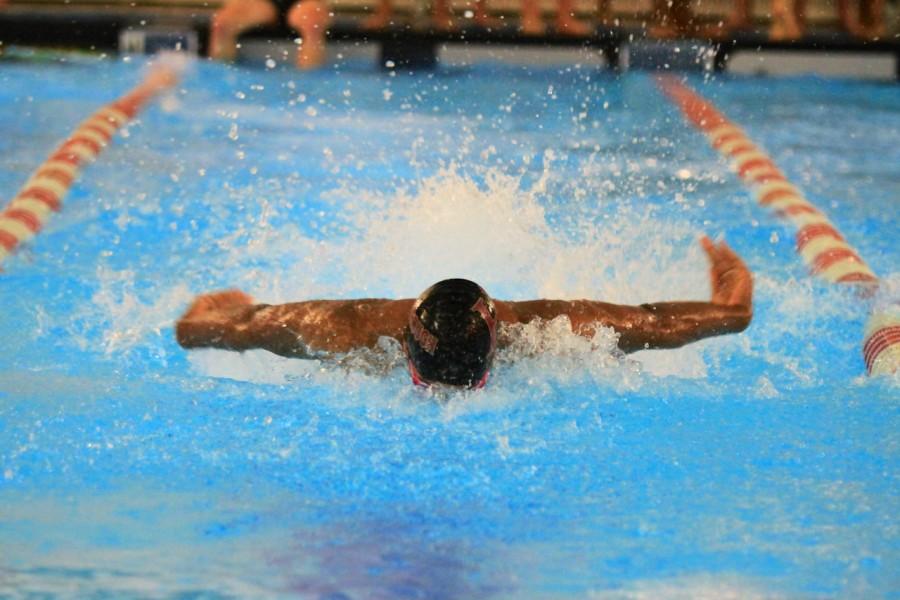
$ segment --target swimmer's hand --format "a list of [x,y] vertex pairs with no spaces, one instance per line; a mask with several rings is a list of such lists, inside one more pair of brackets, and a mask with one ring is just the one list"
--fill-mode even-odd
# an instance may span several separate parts
[[200,295],[196,298],[185,313],[176,323],[176,339],[181,346],[187,348],[210,347],[231,348],[229,338],[234,324],[246,312],[253,307],[253,298],[239,290],[227,290]]
[[703,236],[700,242],[710,261],[710,274],[712,293],[711,303],[719,305],[745,308],[748,312],[752,310],[752,277],[750,271],[738,255],[724,242],[714,243],[708,236]]

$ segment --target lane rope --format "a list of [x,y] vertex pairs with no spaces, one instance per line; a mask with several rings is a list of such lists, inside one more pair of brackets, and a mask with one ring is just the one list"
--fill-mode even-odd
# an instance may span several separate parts
[[[751,140],[739,126],[730,120],[711,103],[671,75],[660,75],[656,80],[661,91],[679,108],[686,119],[706,136],[712,147],[729,160],[738,176],[751,191],[759,204],[775,212],[778,217],[792,224],[796,229],[796,250],[813,275],[834,283],[866,284],[876,287],[879,279],[825,214],[807,199],[796,185],[790,182],[772,158]],[[900,368],[900,316],[879,310],[871,315],[864,334],[863,350],[867,371],[872,375],[896,373]]]
[[35,170],[19,191],[0,214],[0,264],[15,251],[17,247],[35,236],[44,226],[51,214],[60,210],[65,196],[77,177],[81,168],[94,161],[111,141],[114,134],[133,119],[147,103],[159,94],[175,85],[183,68],[178,61],[160,58],[150,69],[142,82],[120,98],[100,108],[78,126],[73,133],[56,148],[42,165]]

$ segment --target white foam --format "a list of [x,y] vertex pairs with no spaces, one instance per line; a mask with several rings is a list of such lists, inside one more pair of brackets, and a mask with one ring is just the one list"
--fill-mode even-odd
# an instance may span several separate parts
[[262,350],[249,351],[241,353],[212,349],[199,349],[189,352],[189,360],[194,369],[206,376],[277,385],[293,383],[302,380],[310,380],[322,367],[317,361],[305,360],[294,360],[278,356]]
[[230,239],[222,245],[231,247],[229,261],[238,262],[261,254],[274,255],[295,266],[257,278],[251,291],[272,301],[285,301],[325,294],[336,296],[376,295],[413,297],[430,284],[444,277],[463,276],[477,281],[497,298],[520,299],[543,297],[572,298],[600,298],[615,302],[641,302],[665,299],[660,296],[700,298],[708,288],[705,262],[697,246],[683,243],[698,234],[681,223],[663,223],[646,214],[625,213],[605,222],[601,228],[591,223],[576,231],[557,231],[549,224],[539,191],[541,182],[531,189],[520,189],[520,179],[489,168],[483,175],[483,183],[452,167],[424,180],[417,188],[399,190],[389,194],[373,193],[347,186],[329,194],[338,224],[329,228],[330,240],[318,241],[302,236],[292,224],[266,231],[262,245],[258,239],[241,245]]
[[785,596],[762,588],[755,583],[735,575],[712,575],[701,574],[691,576],[653,581],[639,581],[626,588],[611,590],[594,590],[586,596],[592,600],[716,600],[759,600],[780,598]]
[[[85,316],[91,321],[99,320],[108,324],[101,333],[101,347],[108,356],[145,342],[146,337],[152,333],[157,333],[172,326],[174,316],[193,297],[185,283],[178,283],[156,296],[152,291],[141,295],[137,290],[136,272],[130,270],[116,271],[101,266],[97,272],[100,288],[93,294],[91,305],[86,312],[75,317]],[[73,339],[81,339],[83,346],[87,347],[88,341],[83,332],[73,331]]]
[[900,314],[900,272],[894,272],[882,277],[879,282],[879,288],[873,299],[873,313]]

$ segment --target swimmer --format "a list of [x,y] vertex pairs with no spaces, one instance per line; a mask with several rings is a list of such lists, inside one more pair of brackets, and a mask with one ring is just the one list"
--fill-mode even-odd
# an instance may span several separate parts
[[404,348],[413,383],[422,386],[437,384],[470,388],[482,388],[488,377],[496,347],[505,343],[503,326],[567,317],[574,333],[591,338],[598,327],[610,327],[618,333],[618,348],[625,353],[654,348],[675,348],[707,337],[739,332],[749,325],[752,315],[752,276],[742,260],[724,242],[716,243],[705,237],[700,241],[709,259],[712,293],[710,301],[667,302],[629,306],[590,300],[550,300],[508,301],[492,300],[480,286],[465,279],[450,279],[436,283],[415,299],[314,300],[280,305],[255,304],[247,294],[236,290],[216,292],[199,296],[175,325],[177,342],[187,349],[207,347],[239,351],[261,348],[285,357],[312,358],[346,353],[360,347],[375,348],[383,335],[399,341]]
[[330,20],[329,10],[323,0],[226,0],[213,16],[210,33],[209,57],[219,60],[235,60],[237,52],[237,40],[242,33],[255,27],[266,25],[275,25],[281,20],[301,35],[296,58],[296,65],[302,69],[311,69],[321,66],[325,59],[325,36]]

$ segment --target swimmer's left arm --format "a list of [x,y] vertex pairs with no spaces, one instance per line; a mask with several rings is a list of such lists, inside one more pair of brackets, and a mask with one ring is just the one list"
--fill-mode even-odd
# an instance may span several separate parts
[[176,339],[181,346],[188,349],[201,348],[213,348],[240,351],[262,347],[274,346],[279,350],[277,354],[290,355],[302,354],[296,343],[280,339],[278,328],[263,332],[260,323],[270,323],[272,319],[262,319],[260,313],[271,307],[263,304],[255,304],[250,296],[239,290],[226,290],[199,295],[177,322],[175,328]]
[[635,306],[621,305],[589,300],[538,300],[522,302],[496,302],[498,320],[509,323],[527,323],[536,319],[549,320],[561,316],[569,318],[574,333],[588,337],[594,335],[597,325],[612,328],[619,334],[619,348],[625,352],[656,348],[675,348],[707,337],[742,331],[748,326],[752,317],[752,277],[745,264],[724,242],[717,244],[705,237],[700,241],[709,258],[712,296],[709,302],[662,302]]

